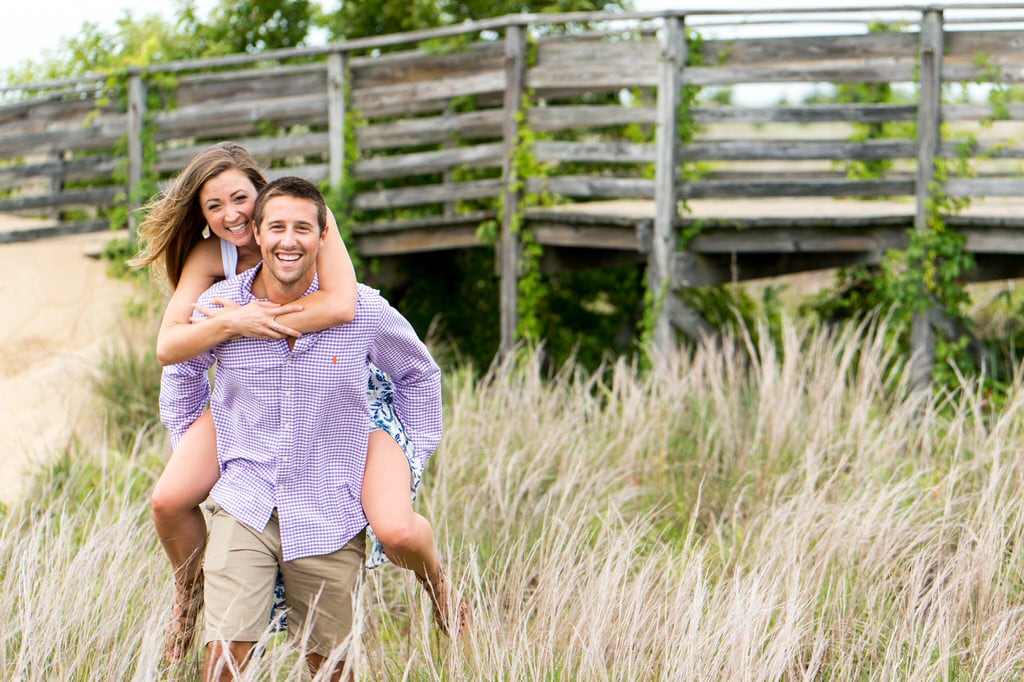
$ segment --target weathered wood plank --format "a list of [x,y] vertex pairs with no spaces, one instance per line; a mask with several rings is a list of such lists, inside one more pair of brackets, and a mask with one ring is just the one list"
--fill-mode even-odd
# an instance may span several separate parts
[[370,151],[374,150],[434,144],[454,139],[469,140],[501,137],[501,120],[502,114],[500,108],[460,114],[407,119],[391,122],[362,126],[355,132],[359,149]]
[[695,122],[701,124],[726,123],[748,123],[752,124],[778,122],[795,123],[851,122],[862,123],[879,123],[891,121],[909,121],[916,120],[917,108],[913,105],[867,104],[821,104],[817,105],[764,107],[753,108],[736,106],[703,106],[692,109]]
[[115,110],[98,110],[88,110],[81,117],[45,119],[32,118],[21,125],[11,124],[0,130],[0,158],[15,157],[37,152],[45,154],[55,151],[93,151],[112,146],[127,132],[127,120],[124,114]]
[[449,77],[438,80],[388,84],[352,90],[352,100],[354,108],[371,111],[387,106],[392,106],[400,103],[404,106],[418,102],[434,103],[443,100],[486,93],[501,93],[505,87],[505,71],[491,71],[462,76]]
[[611,106],[589,105],[562,105],[556,106],[533,107],[527,111],[527,122],[531,129],[542,132],[548,132],[572,129],[597,128],[637,124],[653,125],[656,120],[656,109],[651,106]]
[[299,97],[326,93],[327,85],[326,63],[320,62],[312,64],[292,65],[281,65],[269,68],[206,72],[195,74],[181,74],[175,89],[175,100],[179,108],[202,106],[210,107],[212,102],[216,102],[218,107],[237,100],[250,101],[265,98]]
[[633,178],[620,178],[601,176],[552,176],[545,178],[529,178],[525,181],[530,192],[548,192],[569,196],[599,198],[654,198],[654,184],[652,180]]
[[125,133],[127,128],[127,123],[123,116],[117,121],[110,121],[100,125],[78,126],[10,137],[0,137],[0,158],[18,157],[35,153],[45,153],[55,150],[82,151],[93,151],[113,148]]
[[[942,109],[942,117],[944,121],[978,121],[994,119],[996,112],[992,104],[943,104]],[[1006,120],[1024,120],[1024,104],[1009,103],[1005,108]]]
[[326,93],[319,94],[229,103],[212,107],[208,104],[182,108],[156,113],[154,117],[158,132],[155,138],[162,140],[180,137],[203,137],[207,139],[229,136],[248,135],[259,131],[261,126],[271,121],[279,125],[309,124],[313,125],[326,123],[328,103]]
[[1010,196],[1024,196],[1024,179],[1018,178],[990,178],[986,179],[974,178],[972,179],[951,179],[946,181],[943,186],[945,191],[951,196],[956,197]]
[[52,225],[42,226],[25,229],[0,231],[0,244],[25,242],[45,238],[50,238],[70,235],[102,232],[110,230],[110,223],[106,220],[94,221],[65,222]]
[[[693,287],[774,277],[783,275],[837,268],[880,264],[884,255],[881,251],[868,250],[863,252],[849,251],[835,253],[823,252],[803,253],[797,252],[753,254],[742,252],[732,252],[725,254],[680,254],[673,283],[674,288]],[[906,243],[906,238],[893,241],[891,248],[904,248]]]
[[[964,249],[971,253],[980,254],[988,253],[993,254],[1024,254],[1024,229],[1017,228],[1007,229],[1001,229],[995,228],[980,230],[976,228],[966,228],[963,231],[965,239]],[[1019,277],[1021,270],[1018,264],[1017,272]]]
[[917,38],[915,34],[894,32],[845,35],[831,35],[800,37],[768,38],[748,38],[732,40],[706,40],[702,46],[703,63],[710,66],[743,66],[792,62],[802,62],[873,59],[912,58],[917,54]]
[[938,156],[943,158],[956,159],[961,157],[964,150],[969,150],[969,157],[977,161],[993,159],[1011,159],[1024,158],[1024,147],[1020,146],[1024,141],[1017,139],[1005,139],[1003,140],[987,140],[982,142],[972,143],[965,140],[950,140],[941,142],[939,147]]
[[476,228],[472,226],[458,226],[446,229],[426,228],[386,234],[362,234],[354,237],[356,251],[364,258],[381,257],[433,251],[471,248],[481,246],[476,234]]
[[[267,137],[235,138],[235,141],[243,146],[263,165],[295,157],[316,157],[325,156],[329,147],[328,132],[297,134],[279,137]],[[187,163],[210,144],[201,144],[159,149],[155,160],[152,165],[152,170],[159,172],[176,172],[182,169]]]
[[587,226],[572,224],[565,224],[534,220],[530,220],[529,225],[535,240],[545,246],[551,246],[581,248],[592,248],[640,252],[644,251],[636,228],[632,225],[626,228],[607,226]]
[[485,43],[475,43],[462,50],[445,54],[433,54],[420,50],[415,50],[383,54],[372,57],[356,57],[351,60],[352,86],[356,90],[367,89],[399,83],[407,83],[463,76],[470,76],[485,72],[493,72],[503,69],[504,59],[502,44],[498,42]]
[[538,141],[534,149],[537,160],[543,162],[570,162],[617,163],[653,163],[655,159],[655,149],[653,144],[641,144],[622,141],[596,142],[568,142]]
[[428,204],[454,201],[497,197],[504,186],[500,179],[469,182],[390,189],[358,193],[355,197],[353,203],[354,208],[361,210],[399,208]]
[[1024,70],[1019,62],[1007,60],[1003,58],[993,58],[983,63],[953,63],[943,62],[942,79],[946,82],[987,83],[991,82],[998,83],[1015,84],[1024,82]]
[[18,186],[31,179],[58,177],[67,182],[83,182],[104,180],[109,178],[116,168],[120,161],[118,157],[97,154],[63,161],[51,159],[45,161],[0,167],[0,187],[7,188]]
[[944,38],[944,61],[965,60],[972,63],[978,60],[987,61],[988,58],[1006,56],[1019,62],[1024,54],[1024,31],[1016,30],[966,30],[962,31],[947,31]]
[[917,154],[913,140],[886,139],[870,140],[863,142],[851,142],[832,140],[783,140],[729,140],[699,141],[682,145],[680,153],[683,160],[719,160],[786,160],[791,161],[821,159],[830,160],[868,160],[912,158]]
[[266,176],[270,180],[290,175],[298,176],[318,185],[328,179],[329,175],[329,169],[326,163],[308,164],[296,165],[285,167],[275,167],[263,170]]
[[887,249],[894,248],[906,241],[907,222],[905,217],[904,224],[887,231],[875,226],[864,231],[842,230],[833,228],[795,227],[750,229],[738,229],[730,231],[713,231],[701,232],[688,243],[688,251],[699,254],[766,253],[821,253],[874,252],[880,255]]
[[544,71],[598,64],[612,69],[637,63],[657,64],[661,54],[661,48],[656,39],[648,38],[637,40],[614,40],[606,38],[541,40],[538,45],[534,67]]
[[914,194],[914,182],[910,180],[857,181],[842,179],[794,179],[783,179],[748,180],[740,182],[708,180],[682,184],[681,195],[686,198],[756,198],[790,196],[876,197],[893,196],[908,196]]
[[501,143],[486,144],[424,152],[383,156],[357,161],[352,166],[353,173],[359,180],[422,175],[436,173],[459,167],[475,168],[500,166],[503,159]]
[[4,134],[8,131],[39,130],[55,126],[81,125],[87,119],[99,117],[114,117],[123,115],[116,104],[105,103],[97,97],[83,96],[72,100],[62,99],[44,99],[27,102],[20,106],[10,108],[9,115],[0,117],[0,133]]
[[836,61],[807,64],[782,64],[771,66],[713,67],[691,67],[686,70],[683,84],[704,86],[717,85],[730,85],[742,83],[775,83],[798,82],[817,83],[821,82],[842,83],[875,83],[912,82],[916,71],[916,58],[909,57],[889,60],[869,61]]
[[0,199],[0,212],[12,212],[42,208],[53,208],[57,207],[111,205],[117,196],[126,192],[127,188],[123,186],[104,187],[75,190],[54,194],[6,199]]
[[493,211],[477,211],[449,216],[433,216],[408,219],[390,220],[383,222],[359,223],[352,226],[352,233],[356,235],[389,233],[428,228],[447,229],[457,226],[464,226],[471,225],[476,230],[482,223],[496,218],[497,214]]
[[526,75],[526,86],[536,91],[538,97],[550,96],[550,91],[564,92],[583,91],[595,93],[615,92],[622,88],[641,87],[655,87],[658,83],[658,74],[657,63],[643,63],[639,62],[606,65],[600,62],[537,66],[528,69]]

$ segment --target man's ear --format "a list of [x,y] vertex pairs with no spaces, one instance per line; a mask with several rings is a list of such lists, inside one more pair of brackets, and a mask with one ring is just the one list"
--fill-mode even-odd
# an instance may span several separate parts
[[251,224],[251,228],[255,242],[260,246],[260,231],[257,225],[254,220]]

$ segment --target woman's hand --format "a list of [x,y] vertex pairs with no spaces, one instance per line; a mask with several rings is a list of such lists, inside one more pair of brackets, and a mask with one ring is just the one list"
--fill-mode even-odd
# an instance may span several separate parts
[[[303,307],[297,304],[287,304],[283,305],[266,301],[254,301],[244,306],[240,306],[232,301],[218,298],[210,302],[220,307],[214,308],[192,304],[194,309],[211,319],[216,318],[227,327],[233,338],[242,337],[240,336],[273,339],[281,339],[287,337],[297,338],[301,335],[299,331],[275,321],[278,315],[302,311]],[[202,319],[193,321],[203,323]]]

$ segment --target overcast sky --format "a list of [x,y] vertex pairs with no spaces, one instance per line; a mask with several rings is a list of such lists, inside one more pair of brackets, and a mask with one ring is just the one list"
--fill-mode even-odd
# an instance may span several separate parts
[[[37,60],[47,51],[54,51],[62,37],[74,36],[86,21],[93,22],[108,30],[113,28],[117,19],[130,12],[135,19],[155,12],[169,18],[174,14],[175,0],[101,0],[95,3],[84,0],[3,0],[5,4],[3,20],[0,24],[0,69],[13,67],[27,60]],[[690,9],[747,9],[870,6],[923,6],[928,2],[891,0],[636,0],[637,9],[654,10],[669,8]],[[196,0],[200,15],[204,17],[215,4],[217,0]],[[1001,0],[961,0],[961,4],[1000,4]],[[1024,8],[1024,2],[1003,1],[1002,4],[1014,5]],[[331,8],[336,5],[336,0],[320,3]]]

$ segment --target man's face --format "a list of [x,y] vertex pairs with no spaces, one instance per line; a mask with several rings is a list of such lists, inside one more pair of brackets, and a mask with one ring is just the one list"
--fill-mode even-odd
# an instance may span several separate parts
[[288,196],[277,196],[266,201],[262,223],[255,232],[259,244],[264,266],[281,285],[292,290],[300,284],[303,291],[309,286],[315,274],[315,260],[323,236],[318,226],[316,205],[311,201]]

